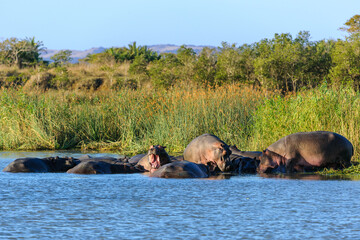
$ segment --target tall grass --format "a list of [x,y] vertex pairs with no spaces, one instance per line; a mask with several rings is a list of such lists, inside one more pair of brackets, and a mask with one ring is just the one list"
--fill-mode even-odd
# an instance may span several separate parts
[[182,152],[188,143],[195,137],[204,133],[213,133],[229,144],[235,144],[242,150],[262,150],[280,138],[292,133],[302,131],[328,130],[342,134],[353,143],[355,150],[355,159],[359,159],[360,95],[351,89],[333,90],[324,85],[316,89],[303,91],[295,94],[285,96],[238,85],[228,85],[214,89],[176,87],[169,90],[148,89],[88,92],[74,92],[50,91],[40,94],[33,92],[28,93],[9,89],[0,91],[0,149],[6,150],[21,149],[67,149],[80,147],[84,149],[111,150],[126,154],[133,154],[145,151],[149,145],[156,144],[166,145],[169,152]]
[[58,91],[35,94],[12,90],[2,90],[0,97],[0,149],[66,149],[75,147],[118,150],[123,153],[134,153],[142,151],[152,144],[161,144],[167,146],[170,152],[182,151],[193,138],[206,132],[215,134],[227,142],[236,143],[241,147],[245,147],[249,135],[251,119],[256,108],[264,97],[260,93],[247,88],[229,85],[215,90],[209,89],[190,89],[176,88],[169,90],[153,90],[145,89],[90,93],[62,92]]

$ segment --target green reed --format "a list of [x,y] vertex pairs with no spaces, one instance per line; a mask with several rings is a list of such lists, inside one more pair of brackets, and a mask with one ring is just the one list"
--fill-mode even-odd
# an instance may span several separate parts
[[206,132],[215,134],[228,142],[233,142],[244,146],[249,135],[249,122],[258,103],[262,98],[261,94],[236,86],[229,86],[216,89],[176,89],[156,91],[147,89],[104,92],[81,93],[56,91],[35,94],[12,90],[2,90],[0,96],[0,126],[2,130],[0,134],[0,149],[67,149],[80,147],[84,149],[114,150],[124,153],[133,153],[144,151],[149,145],[158,144],[168,146],[169,151],[181,152],[193,138]]

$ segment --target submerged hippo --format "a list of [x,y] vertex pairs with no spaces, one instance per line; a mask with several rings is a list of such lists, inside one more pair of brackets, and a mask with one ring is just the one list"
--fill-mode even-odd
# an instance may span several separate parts
[[141,158],[136,165],[136,167],[141,168],[141,167],[146,171],[153,172],[157,169],[166,164],[171,162],[170,158],[168,154],[165,149],[166,148],[165,146],[157,145],[152,145],[151,147],[150,145],[148,152],[145,156]]
[[260,162],[259,156],[263,153],[259,151],[242,151],[238,149],[235,145],[231,145],[233,146],[230,146],[231,153],[230,158],[231,163],[227,167],[227,171],[239,174],[244,174],[255,173],[257,172],[257,168]]
[[323,168],[329,168],[340,169],[351,165],[350,161],[354,151],[351,142],[344,137],[336,133],[324,131],[317,131],[315,132],[302,132],[289,135],[279,140],[271,145],[265,150],[262,153],[260,157],[260,164],[257,170],[260,173],[273,173],[280,172],[284,173],[301,172],[309,172],[319,170]]
[[118,159],[109,157],[99,157],[97,158],[93,158],[81,159],[81,162],[74,167],[68,170],[67,173],[80,174],[109,174],[130,173],[140,173],[144,171],[133,166],[131,163],[128,163],[122,159]]
[[231,154],[230,157],[230,164],[227,164],[226,171],[226,172],[230,172],[234,174],[246,174],[255,173],[257,172],[257,168],[259,164],[260,161],[253,158],[241,156],[235,154]]
[[192,162],[184,161],[174,161],[176,162],[169,163],[162,166],[160,168],[153,172],[149,175],[150,177],[167,178],[205,178],[209,177],[209,171],[208,167],[202,164],[197,164]]
[[187,146],[184,152],[183,156],[185,160],[199,164],[203,164],[209,167],[211,172],[214,172],[218,167],[222,172],[226,171],[226,167],[230,162],[229,157],[231,153],[229,146],[217,137],[217,136],[209,134],[204,134],[199,136],[190,142]]
[[16,173],[23,172],[32,172],[36,173],[55,172],[65,172],[69,169],[73,168],[78,162],[78,160],[68,157],[61,158],[57,157],[50,157],[46,158],[22,158],[16,159],[3,169],[3,171]]
[[142,158],[146,156],[146,155],[144,152],[143,154],[139,154],[131,157],[128,161],[130,163],[134,165],[136,165]]

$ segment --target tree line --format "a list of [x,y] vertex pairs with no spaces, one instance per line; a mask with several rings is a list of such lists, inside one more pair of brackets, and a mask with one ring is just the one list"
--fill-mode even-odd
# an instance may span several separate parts
[[[198,55],[194,50],[183,45],[178,49],[177,53],[169,53],[159,54],[144,46],[137,46],[135,42],[126,47],[118,48],[110,48],[101,53],[91,54],[80,60],[80,64],[95,64],[116,67],[125,63],[129,65],[126,77],[128,81],[133,81],[136,87],[149,83],[156,87],[168,88],[175,85],[193,83],[213,87],[229,83],[241,83],[284,92],[295,91],[306,88],[313,88],[325,81],[336,86],[350,86],[360,91],[360,15],[355,15],[347,21],[341,29],[349,34],[345,39],[312,41],[309,32],[305,31],[300,32],[294,37],[289,33],[275,34],[273,38],[267,39],[251,44],[244,44],[240,46],[223,42],[219,48],[211,48],[205,47]],[[0,64],[14,66],[21,68],[43,66],[58,68],[63,68],[70,64],[71,56],[71,51],[67,50],[59,52],[52,57],[53,62],[49,64],[41,60],[40,53],[45,50],[42,43],[32,38],[22,39],[10,38],[0,43]]]

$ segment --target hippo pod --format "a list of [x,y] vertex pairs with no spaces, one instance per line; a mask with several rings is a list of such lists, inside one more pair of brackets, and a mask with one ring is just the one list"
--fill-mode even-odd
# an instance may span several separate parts
[[61,158],[57,157],[50,157],[48,158],[20,158],[15,160],[3,169],[3,171],[16,173],[23,172],[33,172],[37,173],[54,172],[65,172],[70,169],[74,167],[79,161],[70,157]]
[[109,174],[130,173],[139,173],[143,172],[143,170],[135,167],[135,166],[125,161],[122,161],[115,158],[104,158],[101,157],[97,158],[93,158],[81,159],[79,164],[78,164],[74,167],[68,170],[67,173],[80,174]]
[[324,131],[318,131],[314,132],[305,132],[295,133],[282,138],[265,149],[260,157],[260,163],[257,171],[260,173],[273,173],[312,172],[326,168],[341,169],[350,166],[354,150],[351,142],[344,137],[336,133]]
[[227,166],[230,162],[229,157],[231,153],[230,147],[216,136],[209,134],[204,134],[199,136],[191,141],[187,146],[183,153],[184,160],[191,162],[208,166],[211,172],[215,172],[219,169],[224,172]]
[[165,146],[157,145],[151,145],[146,155],[141,158],[135,166],[139,168],[141,168],[145,171],[153,172],[158,169],[162,166],[166,164],[171,162],[170,158],[168,154],[165,149],[166,148]]
[[209,172],[209,168],[206,166],[202,164],[197,164],[192,162],[186,161],[174,161],[174,162],[166,164],[160,167],[160,168],[153,172],[149,175],[150,177],[165,178],[208,178],[210,174]]

